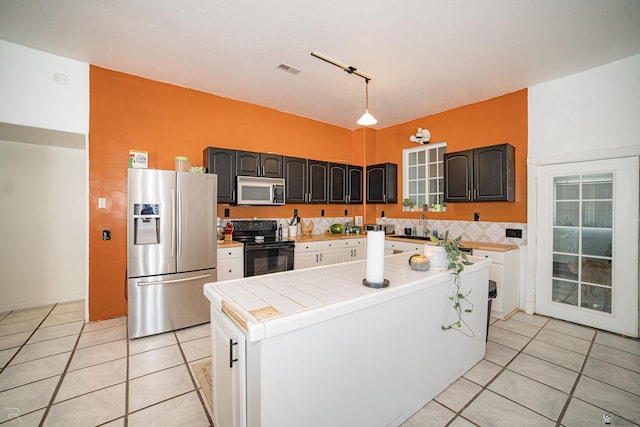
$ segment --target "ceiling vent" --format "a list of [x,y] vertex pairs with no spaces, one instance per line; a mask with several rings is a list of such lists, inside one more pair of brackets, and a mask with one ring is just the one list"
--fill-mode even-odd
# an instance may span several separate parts
[[291,74],[295,75],[300,74],[301,70],[293,66],[282,63],[280,63],[276,68]]

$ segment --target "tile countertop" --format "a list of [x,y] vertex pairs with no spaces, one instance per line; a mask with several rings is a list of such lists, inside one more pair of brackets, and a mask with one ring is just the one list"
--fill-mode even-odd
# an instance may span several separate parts
[[[294,241],[297,243],[301,243],[317,241],[356,238],[366,238],[366,233],[362,234],[346,234],[317,234],[298,236],[289,239]],[[462,245],[468,248],[482,250],[486,250],[504,252],[520,248],[519,246],[514,244],[504,244],[487,242],[461,241]],[[388,240],[415,243],[428,243],[430,241],[407,238],[395,235],[388,235],[384,238]]]
[[235,241],[231,240],[233,241],[217,241],[217,249],[221,249],[235,247],[244,247],[243,243]]
[[[363,286],[362,281],[365,276],[366,260],[289,271],[220,282],[209,283],[204,286],[204,292],[214,308],[226,311],[247,333],[247,340],[253,342],[272,337],[346,314],[418,291],[428,286],[451,280],[449,271],[432,271],[422,272],[414,271],[409,267],[407,254],[388,255],[384,259],[384,277],[390,281],[390,286],[382,289],[375,289]],[[465,272],[487,267],[491,260],[472,257],[473,265],[465,267]]]
[[[284,239],[292,240],[296,243],[302,243],[318,241],[335,240],[345,239],[366,238],[366,233],[362,234],[323,234],[301,235],[292,238],[290,237]],[[505,244],[486,242],[462,241],[462,245],[467,248],[502,252],[518,249],[519,245],[509,244]],[[416,243],[428,243],[428,241],[404,238],[400,236],[393,236],[387,235],[386,240]],[[217,241],[217,248],[223,248],[243,246],[241,242],[233,241],[229,242],[225,241]]]

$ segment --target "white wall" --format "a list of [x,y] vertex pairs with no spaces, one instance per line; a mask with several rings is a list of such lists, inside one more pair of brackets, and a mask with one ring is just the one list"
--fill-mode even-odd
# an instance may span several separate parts
[[551,159],[557,154],[590,151],[613,147],[622,147],[640,144],[640,54],[632,57],[560,79],[552,81],[529,88],[528,114],[529,118],[529,157],[541,160]]
[[[84,134],[88,134],[89,104],[89,64],[83,63],[25,47],[2,40],[0,40],[0,115],[0,121],[19,125]],[[54,73],[62,73],[68,77],[68,83],[64,85],[58,84],[54,79]]]
[[537,202],[536,173],[538,163],[604,157],[612,155],[637,155],[640,151],[640,55],[631,57],[580,73],[538,85],[529,88],[528,117],[528,222],[529,242],[526,289],[521,286],[521,291],[526,293],[526,311],[531,312],[535,305],[536,240],[538,232],[536,217]]
[[[88,195],[88,172],[87,139],[89,123],[89,64],[83,63],[0,40],[0,145],[0,311],[42,304],[85,298],[88,280]],[[54,73],[63,73],[69,82],[63,86],[54,80]]]
[[86,265],[86,151],[82,149],[74,149],[0,140],[0,312],[43,304],[81,299],[85,297]]

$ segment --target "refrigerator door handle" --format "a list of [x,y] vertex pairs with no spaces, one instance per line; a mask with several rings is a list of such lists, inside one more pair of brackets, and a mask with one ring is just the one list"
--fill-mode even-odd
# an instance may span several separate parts
[[171,244],[171,258],[175,257],[174,256],[176,229],[175,225],[176,221],[175,216],[176,218],[175,196],[175,190],[172,189],[171,192]]
[[184,231],[182,227],[182,192],[178,190],[177,195],[177,224],[178,233],[177,252],[177,256],[180,257],[182,250],[182,235]]
[[202,275],[178,279],[161,281],[145,282],[137,282],[136,285],[139,286],[159,285],[168,284],[178,283],[182,282],[195,280],[202,279],[209,277],[211,277],[211,274],[204,274]]

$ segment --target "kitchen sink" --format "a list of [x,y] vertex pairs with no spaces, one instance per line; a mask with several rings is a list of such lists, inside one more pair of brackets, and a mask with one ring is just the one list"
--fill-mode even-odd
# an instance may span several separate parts
[[401,238],[414,240],[425,241],[430,241],[430,238],[428,237],[417,236],[409,235],[392,235],[388,237],[390,237]]

